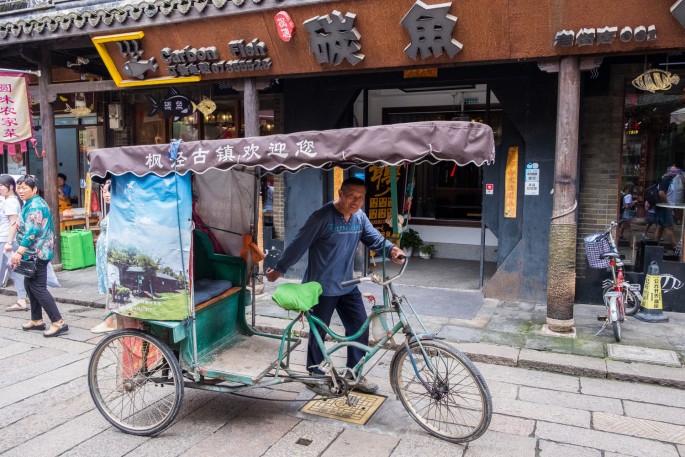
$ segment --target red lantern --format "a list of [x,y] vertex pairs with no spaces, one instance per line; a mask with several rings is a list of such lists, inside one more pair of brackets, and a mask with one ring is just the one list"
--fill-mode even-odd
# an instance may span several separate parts
[[293,22],[288,13],[284,11],[281,11],[276,14],[274,18],[280,39],[286,42],[290,41],[293,35],[295,27]]

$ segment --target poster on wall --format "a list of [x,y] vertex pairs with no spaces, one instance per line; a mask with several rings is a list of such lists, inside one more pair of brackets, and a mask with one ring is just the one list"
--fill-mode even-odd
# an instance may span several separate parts
[[140,319],[169,320],[182,320],[189,316],[189,269],[191,234],[192,205],[190,174],[183,176],[172,174],[162,178],[155,175],[138,176],[128,173],[112,177],[111,198],[107,236],[108,308],[113,309],[119,314]]
[[514,146],[509,148],[507,157],[505,177],[505,191],[504,214],[504,218],[515,218],[517,211],[517,198],[518,176],[518,147]]
[[[366,211],[372,225],[379,230],[381,234],[394,243],[397,239],[397,235],[392,233],[392,226],[387,222],[391,222],[392,208],[390,173],[391,166],[377,166],[373,165],[368,168],[366,175],[366,185],[367,189],[366,200]],[[406,172],[406,165],[401,165],[396,167],[397,187],[397,203],[398,213],[401,213],[401,202],[404,195],[404,183]]]

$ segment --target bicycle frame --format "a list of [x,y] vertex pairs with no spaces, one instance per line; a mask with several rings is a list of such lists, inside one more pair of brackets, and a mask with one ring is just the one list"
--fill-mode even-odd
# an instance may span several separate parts
[[[391,278],[381,281],[379,277],[373,278],[359,278],[358,282],[372,280],[383,287],[384,305],[374,306],[359,330],[355,334],[348,336],[341,336],[336,333],[317,317],[308,312],[301,313],[307,320],[310,330],[310,337],[313,336],[323,355],[324,361],[327,366],[333,367],[332,354],[346,347],[355,347],[367,353],[351,370],[355,378],[359,378],[366,363],[371,359],[402,329],[406,337],[405,346],[411,337],[422,336],[415,339],[420,342],[421,338],[425,338],[426,333],[417,334],[400,302],[406,300],[424,333],[426,331],[425,327],[407,299],[396,294],[392,282],[402,275],[408,263],[406,260],[399,273]],[[385,332],[385,336],[372,347],[355,341],[370,327],[370,322],[377,317]],[[285,351],[286,337],[291,334],[292,328],[299,319],[295,319],[284,329],[278,361],[274,376],[277,380],[281,367],[291,376],[298,374],[288,369],[289,363],[287,357],[284,366],[283,353],[290,354],[289,350]],[[318,330],[322,330],[336,342],[330,349],[326,349],[323,339]],[[391,327],[387,320],[385,314],[396,313],[400,320]],[[421,346],[424,359],[429,369],[434,370],[429,358]],[[416,372],[416,365],[413,361],[413,354],[409,353]],[[417,371],[417,375],[425,385],[425,383]]]

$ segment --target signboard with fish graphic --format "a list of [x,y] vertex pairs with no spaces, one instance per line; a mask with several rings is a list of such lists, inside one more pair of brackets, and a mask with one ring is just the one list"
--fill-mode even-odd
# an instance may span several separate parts
[[177,92],[175,88],[169,88],[166,99],[158,100],[151,96],[147,96],[151,103],[151,107],[148,116],[153,116],[158,112],[163,112],[166,118],[171,118],[175,121],[177,121],[184,117],[191,115],[197,109],[197,105],[187,97]]
[[633,79],[632,84],[635,88],[653,93],[659,90],[666,91],[670,89],[673,85],[677,85],[680,81],[680,77],[668,71],[657,69],[651,69],[646,71],[634,79]]

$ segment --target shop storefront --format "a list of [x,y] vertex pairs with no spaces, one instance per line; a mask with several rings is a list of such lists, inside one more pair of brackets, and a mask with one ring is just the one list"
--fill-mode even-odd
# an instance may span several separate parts
[[[172,139],[192,140],[436,119],[460,119],[489,123],[497,135],[496,165],[484,168],[421,165],[412,216],[424,240],[436,245],[438,257],[476,260],[480,255],[497,264],[497,272],[484,289],[487,296],[545,303],[551,281],[568,301],[576,298],[598,303],[594,287],[605,273],[586,269],[581,237],[600,229],[618,216],[619,190],[630,182],[637,197],[672,164],[685,168],[679,137],[682,81],[649,93],[631,82],[652,67],[679,74],[672,51],[685,48],[685,34],[676,10],[634,1],[619,10],[604,4],[588,8],[573,1],[544,5],[531,1],[519,3],[514,11],[505,0],[487,3],[427,2],[415,0],[234,2],[193,0],[113,7],[109,2],[88,10],[65,1],[46,23],[44,13],[0,16],[0,48],[8,50],[14,45],[37,50],[45,41],[58,45],[78,36],[84,49],[96,50],[103,80],[89,86],[73,84],[73,94],[89,87],[102,95],[95,110],[105,146],[168,142]],[[282,197],[282,214],[273,214],[275,231],[288,239],[311,212],[332,197],[332,176],[315,169],[292,175],[285,174],[274,183],[275,194]],[[640,206],[621,246],[632,275],[641,275],[645,260],[657,256],[679,268],[672,246],[659,255],[652,244],[653,230],[642,240],[644,206]],[[561,221],[572,239],[561,239],[577,249],[561,262],[562,282],[557,276],[555,224]],[[24,51],[4,54],[6,65],[20,61]],[[260,90],[257,101],[248,100],[248,88]],[[579,104],[580,118],[568,110]],[[276,150],[240,152],[280,154]],[[559,74],[567,67],[573,79]],[[674,236],[683,237],[677,223]]]

